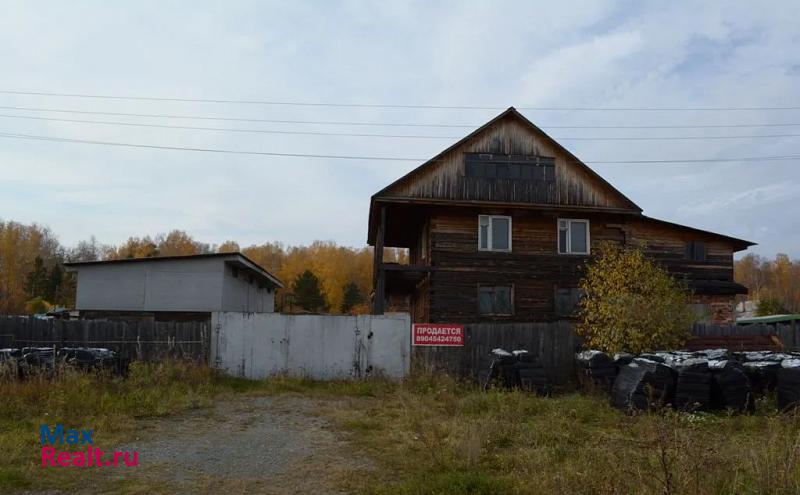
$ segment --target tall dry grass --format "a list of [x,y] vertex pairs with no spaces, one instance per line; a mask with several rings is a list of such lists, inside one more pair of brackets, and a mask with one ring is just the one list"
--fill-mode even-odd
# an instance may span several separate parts
[[66,371],[55,376],[35,376],[23,381],[0,378],[0,490],[78,487],[81,480],[68,472],[42,471],[38,464],[38,426],[42,423],[96,429],[98,441],[110,444],[129,440],[141,418],[166,415],[210,404],[220,393],[289,394],[338,399],[319,411],[347,434],[359,452],[375,460],[375,468],[368,473],[354,472],[343,480],[345,491],[374,494],[632,494],[800,494],[800,415],[779,413],[763,400],[754,415],[712,414],[686,414],[669,411],[625,415],[609,407],[603,395],[570,393],[542,399],[523,392],[494,391],[487,393],[448,377],[417,374],[399,384],[379,380],[329,383],[281,377],[259,382],[221,377],[204,366],[175,362],[155,364],[136,363],[126,380],[108,375]]
[[358,406],[340,408],[334,413],[339,425],[349,431],[352,440],[378,460],[383,467],[369,478],[353,476],[348,487],[361,493],[438,494],[556,493],[573,494],[800,494],[800,416],[762,408],[755,415],[709,414],[686,414],[670,411],[625,415],[609,407],[604,396],[571,394],[542,399],[523,392],[491,392],[486,394],[447,378],[417,377],[378,398],[358,400]]
[[66,428],[96,429],[96,441],[102,447],[109,446],[126,437],[135,427],[135,419],[165,415],[208,404],[217,393],[231,389],[237,381],[219,377],[207,367],[188,362],[170,361],[159,363],[133,363],[126,379],[106,373],[84,372],[65,367],[46,373],[32,373],[21,380],[13,373],[0,373],[0,493],[16,489],[41,486],[43,475],[67,487],[72,480],[69,474],[53,470],[43,473],[39,464],[39,428],[41,424],[54,425],[61,422]]
[[[279,377],[257,381],[228,377],[196,363],[180,361],[165,361],[157,363],[133,362],[125,378],[106,373],[83,372],[67,367],[59,367],[55,373],[33,373],[20,380],[14,370],[0,370],[0,486],[0,494],[25,489],[69,489],[83,487],[86,482],[85,474],[73,469],[43,470],[40,466],[39,428],[41,424],[54,425],[61,422],[66,428],[95,429],[95,446],[106,450],[137,435],[143,419],[168,415],[209,405],[221,395],[227,397],[231,394],[299,394],[318,397],[380,397],[397,386],[384,380],[323,382],[306,379]],[[123,486],[116,483],[114,490]]]

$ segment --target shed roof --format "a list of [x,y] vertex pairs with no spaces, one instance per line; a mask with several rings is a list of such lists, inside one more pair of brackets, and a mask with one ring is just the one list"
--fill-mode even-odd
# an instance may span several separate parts
[[261,280],[269,285],[279,288],[284,288],[283,283],[275,276],[240,252],[232,253],[213,253],[190,255],[163,256],[136,258],[129,258],[114,260],[86,261],[82,262],[67,262],[62,264],[69,269],[77,269],[83,266],[90,266],[135,263],[157,262],[170,261],[191,261],[199,259],[214,258],[222,258],[224,262],[237,267],[248,271]]
[[644,215],[640,215],[642,219],[649,222],[687,231],[706,235],[719,238],[721,240],[731,243],[735,251],[740,251],[757,244],[754,242],[718,233],[671,222]]
[[744,318],[737,319],[736,323],[741,325],[754,324],[760,324],[778,323],[800,321],[800,314],[782,314],[778,315],[771,315],[758,317]]

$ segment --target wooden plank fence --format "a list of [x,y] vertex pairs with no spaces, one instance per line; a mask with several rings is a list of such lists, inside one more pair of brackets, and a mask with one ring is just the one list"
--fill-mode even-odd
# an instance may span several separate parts
[[741,325],[725,325],[695,324],[692,329],[692,334],[699,337],[770,335],[777,335],[782,342],[786,350],[800,350],[800,336],[797,334],[800,329],[797,325],[784,325],[780,324],[774,325],[761,324]]
[[[182,358],[208,362],[210,339],[210,322],[107,321],[103,320],[49,320],[15,316],[0,316],[0,348],[13,347],[103,347],[115,350],[124,359],[137,360],[157,360],[167,358]],[[581,343],[574,331],[573,323],[568,321],[545,323],[485,323],[465,325],[465,347],[414,347],[412,351],[412,367],[419,370],[443,370],[465,379],[474,379],[487,369],[491,361],[490,350],[499,347],[507,350],[524,349],[540,357],[552,383],[561,384],[569,382],[574,376],[574,353]],[[699,336],[778,335],[787,350],[800,350],[800,327],[789,325],[716,325],[698,324],[693,326],[692,334]]]
[[124,360],[156,360],[168,358],[191,359],[208,363],[209,347],[210,322],[178,322],[75,320],[37,319],[32,317],[0,316],[0,348],[43,347],[100,347],[112,349]]
[[574,358],[579,342],[571,322],[560,321],[549,323],[486,323],[465,325],[465,342],[463,347],[437,347],[415,346],[412,351],[412,367],[419,370],[435,371],[439,370],[448,372],[465,379],[475,379],[488,368],[491,361],[490,350],[500,347],[507,350],[524,349],[540,358],[551,382],[555,384],[565,384],[574,378]]
[[[488,368],[491,361],[490,350],[499,347],[507,350],[524,349],[539,356],[552,383],[565,384],[575,377],[575,353],[580,345],[580,338],[575,334],[573,323],[568,321],[546,323],[486,323],[465,325],[465,345],[461,347],[433,347],[417,346],[412,349],[412,367],[417,370],[444,371],[466,379],[475,379]],[[698,336],[778,335],[787,350],[800,350],[800,328],[789,325],[717,325],[695,324],[692,329],[692,334]]]

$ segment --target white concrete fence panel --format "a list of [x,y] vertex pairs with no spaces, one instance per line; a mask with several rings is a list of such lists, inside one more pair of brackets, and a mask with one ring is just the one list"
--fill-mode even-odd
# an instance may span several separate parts
[[371,315],[353,316],[327,315],[290,315],[266,313],[216,312],[212,316],[210,364],[232,375],[255,379],[281,374],[319,379],[351,379],[379,375],[402,379],[410,370],[410,316],[404,313],[375,316]]

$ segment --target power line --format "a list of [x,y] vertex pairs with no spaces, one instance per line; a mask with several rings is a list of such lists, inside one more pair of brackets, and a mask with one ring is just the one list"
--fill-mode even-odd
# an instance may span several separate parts
[[[507,107],[493,106],[424,105],[319,102],[264,100],[213,99],[116,95],[72,93],[0,90],[0,94],[101,99],[144,101],[159,101],[205,103],[248,104],[279,106],[362,108],[423,109],[467,110],[503,110]],[[799,106],[751,107],[551,107],[523,106],[516,109],[523,110],[550,111],[740,111],[761,110],[765,111],[782,110],[800,110]]]
[[[303,135],[353,137],[400,138],[423,139],[459,139],[464,136],[403,135],[389,134],[298,131],[227,128],[158,124],[112,121],[101,121],[17,115],[0,114],[0,118],[9,118],[59,122],[124,126],[186,130],[216,131],[246,133],[257,133],[287,135]],[[748,135],[682,136],[616,136],[594,137],[580,137],[558,136],[553,138],[560,140],[585,141],[611,141],[702,140],[747,139],[770,138],[785,138],[800,137],[800,134],[763,134],[761,135]]]
[[[5,138],[71,143],[138,148],[232,154],[267,156],[315,158],[354,160],[387,161],[426,162],[431,160],[423,158],[389,157],[352,155],[313,154],[295,153],[267,152],[211,148],[200,148],[171,146],[91,140],[86,140],[48,136],[42,136],[0,132],[0,137]],[[776,161],[800,159],[800,155],[775,156],[695,159],[665,160],[625,160],[583,161],[587,164],[652,164],[685,163],[741,162],[752,161]]]
[[159,124],[139,123],[112,121],[98,121],[75,119],[69,119],[14,115],[0,114],[0,118],[14,118],[61,122],[112,125],[140,127],[191,130],[235,132],[246,133],[259,133],[289,135],[339,136],[354,137],[404,138],[427,139],[459,139],[464,136],[408,135],[357,133],[323,132],[311,131],[294,131],[259,129],[246,129],[190,126]]
[[389,161],[424,161],[424,159],[391,157],[381,157],[346,155],[308,154],[251,151],[226,149],[168,146],[91,140],[85,140],[47,136],[41,136],[0,132],[0,137],[22,139],[98,145],[166,150],[187,151],[230,154],[269,156],[295,157],[337,159],[360,160]]
[[[296,124],[359,126],[392,127],[466,128],[467,129],[474,129],[483,124],[451,124],[417,123],[375,122],[345,121],[308,120],[296,120],[228,117],[220,116],[207,116],[171,114],[137,113],[95,111],[55,108],[7,106],[0,106],[4,110],[13,110],[91,115],[134,117],[197,120],[208,120],[259,123]],[[628,129],[686,129],[741,128],[776,127],[799,127],[800,123],[746,123],[744,124],[713,124],[681,125],[577,125],[555,126],[540,126],[546,129],[613,129],[617,130]]]
[[198,120],[211,120],[245,122],[275,123],[288,124],[308,124],[331,125],[366,126],[424,127],[463,128],[477,128],[482,124],[470,125],[430,124],[361,122],[341,121],[295,120],[227,117],[217,116],[180,115],[172,114],[132,113],[91,111],[66,109],[40,108],[11,106],[0,106],[0,109],[9,110],[15,110],[95,115],[120,116]]

